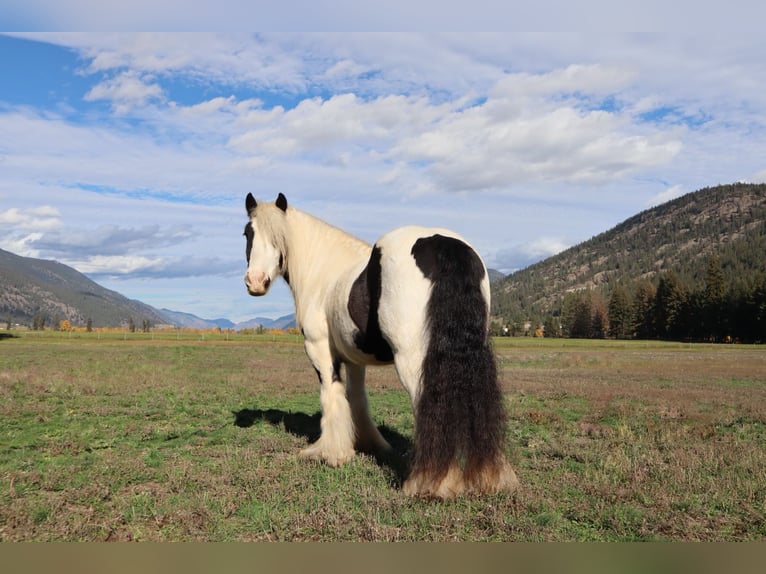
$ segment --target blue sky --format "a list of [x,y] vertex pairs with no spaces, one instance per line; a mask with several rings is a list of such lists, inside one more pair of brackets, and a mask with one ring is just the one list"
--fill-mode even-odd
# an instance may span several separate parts
[[457,229],[476,246],[489,266],[509,273],[597,234],[648,207],[702,187],[736,181],[766,182],[766,42],[761,35],[575,34],[368,34],[35,33],[0,37],[0,247],[21,255],[59,260],[131,298],[208,318],[276,317],[293,311],[289,290],[281,283],[265,298],[250,298],[244,290],[244,198],[248,191],[267,201],[284,192],[290,203],[371,242],[392,227],[412,223]]

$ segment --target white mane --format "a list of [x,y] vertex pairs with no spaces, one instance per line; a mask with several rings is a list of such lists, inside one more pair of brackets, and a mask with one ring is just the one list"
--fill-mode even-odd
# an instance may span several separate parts
[[370,245],[340,229],[302,211],[289,206],[285,213],[273,204],[258,204],[255,216],[261,231],[270,235],[273,239],[275,247],[285,254],[290,287],[295,301],[296,311],[296,323],[300,326],[303,318],[314,300],[323,301],[327,291],[344,271],[368,259],[371,251]]

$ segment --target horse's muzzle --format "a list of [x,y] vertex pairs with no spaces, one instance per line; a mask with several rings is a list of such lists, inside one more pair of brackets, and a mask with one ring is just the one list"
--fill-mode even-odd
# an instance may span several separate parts
[[264,274],[259,274],[255,281],[251,280],[250,274],[246,272],[245,279],[245,283],[249,294],[253,296],[261,296],[267,293],[271,283],[271,278],[270,278]]

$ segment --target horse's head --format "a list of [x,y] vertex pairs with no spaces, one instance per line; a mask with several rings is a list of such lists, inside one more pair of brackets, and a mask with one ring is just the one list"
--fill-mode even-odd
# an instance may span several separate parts
[[284,221],[287,210],[287,201],[284,195],[280,192],[275,203],[257,203],[252,194],[248,193],[246,200],[246,208],[250,219],[249,223],[245,226],[247,269],[245,276],[245,282],[248,292],[254,296],[265,295],[274,279],[283,274],[286,268],[286,261],[284,229]]

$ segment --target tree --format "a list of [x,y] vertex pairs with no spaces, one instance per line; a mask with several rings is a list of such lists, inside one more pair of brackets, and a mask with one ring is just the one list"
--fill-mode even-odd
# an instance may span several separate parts
[[655,324],[660,337],[670,339],[680,339],[687,335],[687,327],[684,314],[687,306],[688,294],[675,272],[669,271],[660,278],[655,300]]
[[552,315],[547,315],[544,321],[544,336],[547,338],[551,338],[560,337],[562,329],[561,322],[559,318]]
[[591,292],[590,296],[591,302],[591,330],[590,337],[602,339],[607,336],[609,325],[609,319],[608,315],[607,304],[604,299],[599,293]]
[[566,334],[572,338],[590,338],[592,329],[591,312],[592,306],[590,292],[579,291],[581,292],[571,293],[566,295],[562,304],[562,323]]
[[42,313],[38,313],[33,316],[33,320],[32,329],[37,331],[38,330],[44,330],[46,321],[47,320],[46,316]]
[[652,283],[645,281],[638,285],[635,292],[633,310],[633,331],[636,338],[643,339],[651,339],[657,336],[654,320],[654,311],[656,294],[656,290]]
[[626,288],[619,284],[613,291],[611,295],[608,308],[609,320],[609,334],[613,337],[619,339],[627,339],[633,337],[634,327],[634,312],[633,305],[630,294]]
[[717,255],[712,255],[708,261],[705,277],[705,283],[704,296],[702,301],[703,307],[702,311],[705,325],[705,336],[715,341],[720,341],[725,333],[725,293],[726,287],[723,273],[719,259]]

